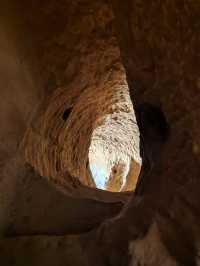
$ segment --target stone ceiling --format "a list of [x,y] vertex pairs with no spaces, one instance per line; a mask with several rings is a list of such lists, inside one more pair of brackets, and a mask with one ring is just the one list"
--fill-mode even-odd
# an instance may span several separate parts
[[[3,265],[88,265],[104,266],[147,265],[152,266],[199,265],[199,242],[200,236],[199,223],[199,191],[200,183],[199,130],[200,114],[199,110],[200,36],[200,4],[197,0],[171,1],[110,0],[44,1],[35,0],[29,1],[2,1],[0,5],[0,70],[1,96],[0,165],[1,169],[0,184],[0,254]],[[135,192],[112,192],[95,190],[88,161],[95,164],[96,146],[105,141],[113,145],[112,138],[118,139],[122,147],[112,145],[112,154],[117,150],[119,157],[105,156],[109,159],[101,162],[101,166],[108,162],[109,170],[118,177],[118,172],[126,173],[130,161],[128,178],[125,187],[134,186],[138,174],[134,176],[136,167],[140,171],[139,145],[137,141],[139,136],[136,117],[144,133],[141,137],[144,151],[143,155],[143,164]],[[170,136],[165,145],[160,141],[163,127],[159,116],[151,118],[150,111],[144,116],[139,113],[140,107],[145,101],[163,112],[170,127]],[[135,139],[131,138],[130,130],[123,139],[125,120],[127,128],[137,133]],[[123,190],[123,177],[115,185],[115,191]],[[120,130],[115,130],[115,116],[120,122]],[[113,181],[111,177],[109,182],[103,182],[109,187]],[[134,114],[130,100],[136,109]],[[109,133],[108,128],[113,129],[113,134]],[[102,134],[99,138],[99,129]]]

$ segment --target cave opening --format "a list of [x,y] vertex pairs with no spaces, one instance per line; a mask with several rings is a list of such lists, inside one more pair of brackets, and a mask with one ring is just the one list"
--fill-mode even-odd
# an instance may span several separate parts
[[88,162],[89,166],[87,167],[88,175],[93,181],[97,189],[104,190],[110,192],[120,192],[133,191],[136,185],[142,163],[140,155],[140,135],[132,102],[130,98],[128,86],[122,72],[115,77],[125,83],[125,86],[115,86],[116,80],[113,80],[114,85],[113,87],[105,88],[104,93],[94,101],[94,112],[98,112],[93,122],[91,136],[90,134],[89,145],[87,153]]
[[[143,179],[143,176],[147,176],[159,162],[159,158],[162,150],[163,144],[168,141],[170,134],[170,127],[165,115],[159,106],[145,102],[137,106],[136,110],[137,114],[137,121],[133,120],[138,124],[138,130],[136,133],[133,131],[128,131],[131,129],[126,125],[121,124],[125,119],[119,116],[113,118],[112,120],[112,116],[95,129],[91,137],[91,141],[88,155],[91,174],[95,182],[97,188],[114,192],[133,191],[137,188],[137,192],[141,191],[142,183],[144,183],[147,178]],[[131,143],[128,144],[126,139],[129,134],[139,143],[140,160],[137,161],[136,157],[132,158],[130,155],[129,150]],[[140,135],[136,135],[138,131]]]
[[[200,62],[199,58],[200,1],[191,0],[179,1],[137,1],[133,0],[117,1],[98,0],[26,1],[9,0],[0,2],[0,74],[1,92],[0,117],[1,126],[0,135],[0,238],[0,257],[3,265],[58,265],[62,266],[105,265],[199,265],[199,246],[200,232],[199,228],[200,146],[199,128],[200,122],[199,94],[200,90]],[[167,116],[167,120],[163,115],[162,110]]]

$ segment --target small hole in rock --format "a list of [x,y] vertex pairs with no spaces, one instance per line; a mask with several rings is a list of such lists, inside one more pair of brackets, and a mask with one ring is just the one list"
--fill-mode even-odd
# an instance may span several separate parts
[[72,110],[72,106],[71,108],[66,109],[63,114],[62,118],[65,122],[67,120]]
[[113,173],[116,174],[117,172],[116,168],[115,170],[114,168]]

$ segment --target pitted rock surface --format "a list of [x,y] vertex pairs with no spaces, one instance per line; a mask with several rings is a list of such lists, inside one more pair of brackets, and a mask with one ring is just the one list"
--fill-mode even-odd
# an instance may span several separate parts
[[[26,132],[22,145],[25,152],[26,161],[32,165],[40,174],[53,180],[66,171],[72,176],[77,178],[85,185],[111,191],[134,191],[141,165],[139,150],[139,132],[133,107],[130,97],[124,69],[122,63],[113,25],[113,17],[112,10],[106,2],[102,5],[95,3],[89,9],[80,13],[80,19],[76,20],[73,27],[78,29],[72,33],[79,39],[78,43],[74,41],[69,31],[68,36],[75,45],[70,47],[69,52],[76,51],[77,56],[71,58],[66,64],[65,77],[69,84],[56,89],[48,98],[42,108],[39,118],[34,120]],[[86,29],[80,30],[84,25],[90,26]],[[96,176],[95,168],[100,175]],[[74,71],[79,74],[75,76]]]

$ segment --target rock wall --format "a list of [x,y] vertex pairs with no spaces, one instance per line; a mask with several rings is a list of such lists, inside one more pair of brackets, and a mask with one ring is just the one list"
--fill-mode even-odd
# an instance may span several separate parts
[[[144,180],[140,195],[133,194],[129,202],[116,217],[105,221],[98,228],[85,234],[53,238],[25,238],[3,239],[0,244],[4,265],[19,264],[39,265],[41,263],[66,265],[152,265],[199,265],[199,241],[200,237],[199,224],[199,136],[199,108],[198,104],[199,92],[199,68],[200,64],[199,55],[199,25],[200,9],[199,2],[194,0],[178,1],[139,1],[127,0],[125,1],[111,1],[115,18],[121,52],[129,83],[132,98],[136,106],[145,101],[161,106],[171,127],[171,135],[160,157],[151,173],[143,176]],[[40,45],[48,35],[43,36],[41,32],[50,26],[46,21],[46,16],[42,16],[43,28],[39,31],[41,23],[36,22],[32,29],[38,29],[39,35],[37,48],[29,58],[36,58],[37,51],[42,58],[40,68],[44,82],[56,56],[52,54],[48,57],[43,57],[45,49],[39,49]],[[41,9],[47,14],[52,10],[59,13],[64,3],[52,5],[51,1],[50,7]],[[63,229],[68,217],[64,216],[66,209],[57,215],[61,224],[57,224],[59,229]],[[49,224],[43,218],[38,221],[34,220],[33,225],[38,227],[38,223],[44,226],[39,232]],[[58,206],[66,206],[65,197],[60,204],[52,209],[54,214]],[[23,226],[19,232],[28,232],[31,228]],[[64,80],[60,71],[56,76],[58,81]],[[89,205],[84,202],[80,209],[90,209]],[[31,17],[27,16],[27,25],[31,25]],[[62,45],[56,51],[62,55]],[[82,5],[81,10],[85,7],[85,1],[79,1]],[[31,11],[37,10],[32,1]],[[62,19],[54,27],[62,26]],[[109,204],[108,214],[114,207]],[[33,30],[34,39],[37,35],[37,30]],[[52,16],[51,25],[57,20]],[[53,221],[53,213],[49,220]],[[71,201],[70,206],[75,203]],[[22,225],[21,221],[17,224]],[[48,228],[49,232],[53,229]],[[59,87],[57,83],[55,87]]]
[[[115,241],[121,242],[122,238],[117,232],[122,225],[132,220],[127,231],[127,236],[134,231],[133,237],[134,241],[125,241],[129,247],[131,242],[132,265],[144,264],[151,265],[198,265],[199,241],[199,232],[198,228],[199,222],[198,210],[199,200],[198,193],[200,168],[198,148],[199,100],[199,87],[198,83],[200,66],[199,53],[199,24],[200,6],[197,1],[185,1],[181,3],[177,1],[151,1],[113,1],[114,13],[116,17],[116,22],[123,59],[133,97],[136,104],[146,101],[161,107],[167,117],[171,130],[171,135],[159,160],[155,162],[155,167],[152,173],[144,178],[142,193],[142,211],[138,213],[137,199],[133,196],[132,201],[126,210],[115,229],[114,221],[112,225],[112,229],[118,237]],[[151,213],[147,227],[144,222],[146,220],[148,209]],[[140,220],[133,226],[133,221]],[[111,228],[108,226],[108,235]],[[144,201],[147,195],[148,200]],[[140,228],[139,223],[143,223]]]
[[[115,10],[116,20],[123,59],[125,64],[130,87],[133,95],[132,99],[137,104],[146,101],[161,107],[166,116],[171,128],[171,138],[166,148],[164,157],[161,163],[162,168],[158,182],[162,179],[164,183],[168,182],[177,185],[183,186],[190,181],[191,177],[188,173],[192,174],[192,179],[198,179],[199,173],[199,160],[198,149],[199,143],[198,139],[199,107],[199,68],[200,68],[198,43],[199,45],[199,3],[196,1],[184,1],[183,5],[179,7],[179,1],[166,1],[166,3],[162,3],[158,1],[151,3],[147,1],[142,2],[138,1],[128,1],[121,3],[118,1],[112,2]],[[149,182],[154,184],[153,179]]]
[[[134,189],[140,169],[141,161],[139,151],[139,133],[126,79],[120,56],[115,30],[113,26],[113,17],[112,10],[106,0],[93,2],[85,1],[82,6],[79,2],[70,4],[66,1],[68,5],[66,12],[68,20],[57,39],[64,46],[68,46],[62,58],[65,57],[65,69],[62,74],[64,85],[60,88],[55,88],[53,93],[46,99],[41,108],[41,114],[27,131],[22,145],[25,152],[25,158],[40,174],[53,180],[60,180],[59,176],[66,171],[72,176],[79,179],[84,185],[115,191],[125,191]],[[92,173],[92,167],[96,167],[103,172],[99,178]],[[50,55],[44,50],[43,58],[47,60]],[[50,36],[45,42],[49,44],[55,36]],[[69,114],[63,119],[64,114],[70,109]],[[49,52],[56,52],[54,45]],[[121,164],[124,164],[124,169],[118,170]],[[101,150],[101,164],[98,156]],[[51,61],[52,68],[57,62]],[[115,173],[112,173],[112,167],[116,168]],[[49,21],[51,12],[47,17]],[[49,4],[45,7],[48,11]]]

